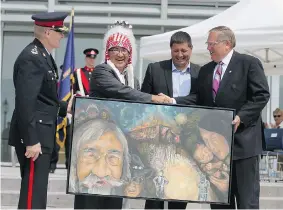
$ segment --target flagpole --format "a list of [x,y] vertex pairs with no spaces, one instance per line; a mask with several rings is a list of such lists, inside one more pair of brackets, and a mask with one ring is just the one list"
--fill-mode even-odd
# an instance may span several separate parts
[[70,31],[72,27],[72,25],[74,14],[74,9],[72,6],[71,14],[71,18],[69,26]]
[[[71,30],[73,30],[72,26],[73,27],[74,12],[74,7],[72,7],[71,14],[71,18],[69,26],[70,31]],[[71,95],[70,100],[72,98],[74,93],[73,92],[74,82],[73,84],[74,78],[74,71],[72,74],[72,78],[70,78],[71,82],[71,87],[72,87],[71,91]]]
[[[71,13],[71,18],[69,24],[69,28],[68,39],[65,54],[63,68],[60,80],[60,82],[58,94],[59,100],[62,100],[67,102],[68,103],[73,96],[73,89],[72,84],[73,72],[75,63],[74,58],[75,60],[74,49],[74,8],[72,8]],[[68,116],[64,117],[59,117],[57,118],[56,135],[56,141],[58,145],[59,145],[61,149],[64,145],[66,138],[67,133],[66,132],[66,128],[68,124]]]

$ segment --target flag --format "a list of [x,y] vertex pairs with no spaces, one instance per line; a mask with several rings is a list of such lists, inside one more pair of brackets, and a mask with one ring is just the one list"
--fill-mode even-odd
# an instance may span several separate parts
[[[60,78],[58,85],[58,97],[59,101],[64,101],[68,102],[71,97],[72,93],[72,86],[74,81],[73,74],[75,66],[74,39],[74,9],[72,9],[71,15],[71,19],[70,21],[68,38],[67,43],[64,60],[61,77]],[[66,129],[68,121],[67,117],[63,118],[58,116],[57,120],[57,124],[56,141],[60,148],[63,148],[65,143],[66,137]]]

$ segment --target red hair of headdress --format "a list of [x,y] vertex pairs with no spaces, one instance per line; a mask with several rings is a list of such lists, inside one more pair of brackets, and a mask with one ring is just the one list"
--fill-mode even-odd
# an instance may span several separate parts
[[132,62],[132,46],[130,41],[128,37],[124,34],[118,32],[114,34],[113,34],[110,36],[109,37],[106,44],[105,56],[106,60],[110,60],[108,52],[109,50],[110,49],[114,47],[122,47],[128,50],[129,52],[129,59],[128,63],[131,64]]

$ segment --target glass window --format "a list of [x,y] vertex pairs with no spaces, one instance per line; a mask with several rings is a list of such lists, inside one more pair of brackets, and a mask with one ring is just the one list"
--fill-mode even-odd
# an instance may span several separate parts
[[[13,69],[14,63],[17,57],[27,44],[28,45],[33,39],[33,33],[9,32],[4,32],[3,37],[3,55],[1,72],[2,78],[1,78],[2,112],[1,114],[2,118],[1,130],[3,130],[11,120],[12,114],[14,107],[14,99],[15,97],[13,81]],[[6,108],[8,110],[3,110],[3,104],[6,100],[7,103]],[[8,111],[5,114],[4,111]]]
[[1,112],[2,110],[1,117],[1,140],[2,138],[1,147],[1,162],[11,162],[11,148],[8,144],[9,132],[9,127],[11,120],[12,114],[14,109],[14,105],[15,95],[13,81],[13,69],[14,63],[17,57],[27,44],[28,45],[33,39],[33,33],[15,32],[3,32],[3,46],[2,44],[3,50],[1,72],[1,94],[2,98],[1,105]]

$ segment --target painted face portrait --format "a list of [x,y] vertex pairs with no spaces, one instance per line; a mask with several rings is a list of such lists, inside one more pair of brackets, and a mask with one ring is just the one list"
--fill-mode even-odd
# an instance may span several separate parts
[[121,144],[115,135],[111,132],[106,132],[97,140],[82,145],[79,151],[78,172],[78,176],[80,184],[82,188],[86,188],[94,190],[97,188],[103,189],[104,188],[107,192],[113,186],[119,185],[119,181],[121,177],[122,173],[123,157],[123,149]]
[[194,159],[198,161],[200,163],[206,163],[210,162],[213,158],[214,155],[213,154],[209,149],[208,147],[203,144],[197,144],[196,147],[194,154]]
[[97,117],[99,113],[98,108],[96,106],[92,105],[91,105],[87,108],[87,112],[88,118],[93,119]]
[[141,179],[134,179],[130,181],[126,186],[124,190],[124,192],[125,196],[134,197],[138,197],[140,195],[143,188],[143,183]]
[[164,176],[168,182],[165,186],[164,189],[164,193],[166,198],[169,199],[192,200],[197,200],[198,198],[199,193],[199,189],[198,185],[200,181],[200,178],[198,173],[195,167],[191,164],[187,158],[176,154],[175,157],[170,160],[165,164],[164,175]]
[[229,151],[229,146],[224,136],[215,132],[206,130],[201,128],[200,129],[200,134],[206,145],[213,153],[219,160],[224,160],[227,155],[228,155]]
[[72,180],[73,184],[77,186],[77,191],[92,194],[111,194],[112,190],[122,185],[125,180],[130,178],[127,141],[123,133],[118,129],[114,123],[110,123],[103,120],[92,120],[94,121],[87,122],[82,126],[82,130],[78,131],[75,134],[79,141],[77,145],[77,158],[75,164],[72,166],[75,171],[76,179]]

